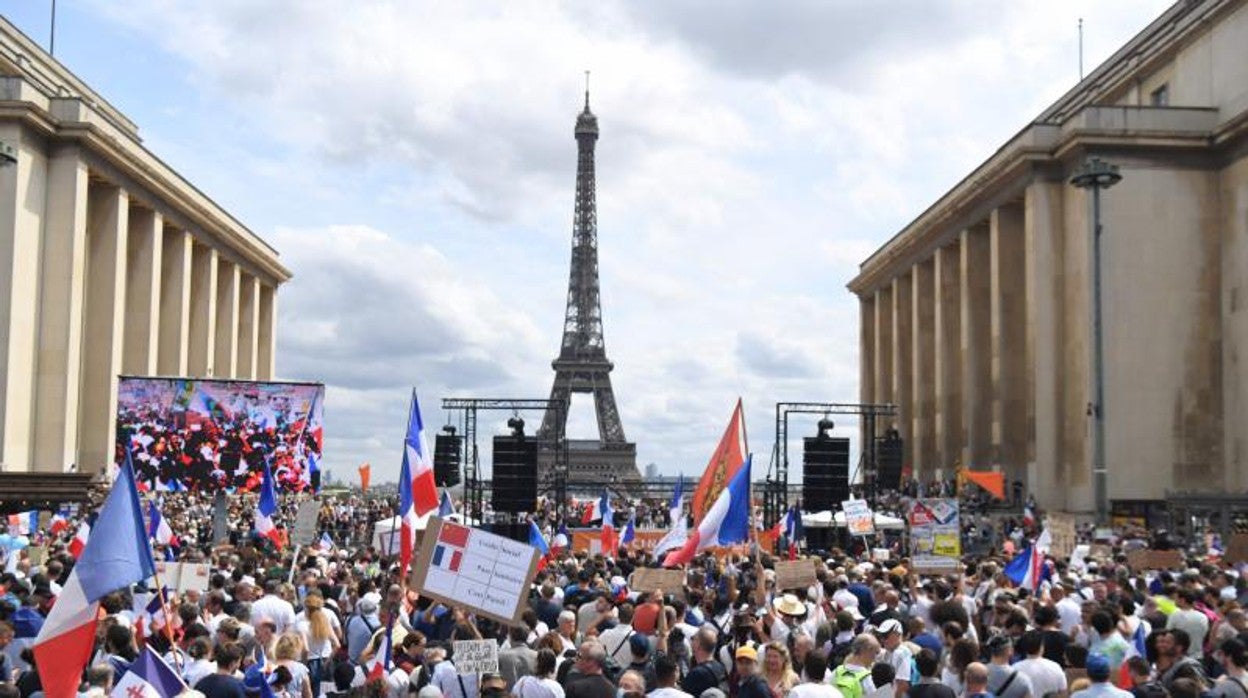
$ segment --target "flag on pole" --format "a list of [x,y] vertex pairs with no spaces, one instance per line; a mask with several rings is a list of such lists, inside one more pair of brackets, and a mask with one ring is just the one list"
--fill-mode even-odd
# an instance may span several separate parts
[[657,544],[653,553],[657,559],[667,551],[677,549],[684,545],[688,536],[688,529],[683,510],[683,473],[679,479],[669,505],[669,510],[671,526],[669,530]]
[[785,530],[784,532],[788,542],[788,550],[789,560],[796,560],[800,542],[804,534],[800,510],[795,506],[791,506],[786,514],[785,520]]
[[268,538],[278,547],[282,547],[282,537],[275,524],[273,518],[278,512],[278,506],[276,492],[270,467],[267,460],[264,464],[260,494],[255,520],[255,530],[258,535]]
[[455,513],[454,505],[448,490],[443,490],[438,509],[438,516],[444,518],[449,516]]
[[361,491],[368,492],[371,476],[371,465],[368,463],[363,463],[358,468],[358,473],[361,484]]
[[84,520],[79,526],[74,537],[69,544],[69,551],[75,560],[79,559],[89,539],[91,529],[89,524]]
[[163,629],[166,623],[166,619],[161,593],[155,593],[137,608],[135,623],[136,636],[141,643],[147,638],[154,636],[159,630]]
[[156,652],[147,646],[116,684],[110,694],[111,698],[172,698],[179,695],[188,688],[174,669],[169,666]]
[[49,698],[73,698],[77,693],[79,679],[91,655],[95,638],[100,598],[114,591],[154,576],[155,568],[145,529],[129,453],[97,517],[93,531],[42,627],[33,647],[45,695]]
[[416,532],[417,516],[414,509],[411,470],[407,453],[405,448],[401,464],[398,484],[399,496],[400,538],[399,559],[401,576],[406,577],[416,539]]
[[393,619],[392,617],[383,634],[381,643],[376,652],[364,666],[367,678],[370,681],[387,676],[391,665]]
[[538,571],[542,570],[548,563],[551,553],[551,549],[541,531],[538,527],[535,521],[530,521],[529,540],[529,544],[537,549],[541,554],[538,563]]
[[1038,589],[1041,583],[1051,577],[1051,571],[1045,563],[1045,556],[1051,544],[1051,537],[1047,527],[1034,544],[1030,545],[1017,555],[1006,565],[1004,572],[1016,585],[1034,592]]
[[750,533],[750,483],[751,457],[747,455],[744,463],[725,488],[720,491],[718,497],[681,548],[668,554],[662,565],[668,567],[688,563],[700,551],[709,547],[736,544],[747,540]]
[[1137,625],[1128,642],[1128,647],[1119,668],[1119,674],[1116,681],[1119,688],[1129,690],[1133,685],[1127,660],[1137,656],[1146,657],[1146,635],[1144,630],[1145,624],[1141,620]]
[[635,515],[631,516],[624,530],[620,540],[621,545],[628,545],[634,542],[635,538]]
[[59,509],[51,518],[49,524],[49,534],[54,537],[58,536],[69,527],[69,522],[67,518]]
[[1034,510],[1030,505],[1025,505],[1023,513],[1023,525],[1026,527],[1034,526],[1036,522]]
[[148,536],[158,544],[166,546],[165,553],[166,560],[172,560],[176,558],[176,552],[179,545],[179,541],[166,520],[162,515],[157,503],[153,501],[149,505],[149,515]]
[[694,493],[692,508],[692,513],[695,525],[700,522],[718,499],[726,484],[730,482],[744,464],[748,450],[742,402],[739,398],[727,427],[704,472]]
[[604,488],[597,507],[601,513],[602,523],[600,538],[601,547],[604,554],[613,555],[617,552],[619,543],[614,526],[614,513],[611,507],[609,492]]
[[410,462],[410,472],[414,511],[418,517],[437,509],[439,502],[432,461],[426,440],[417,395],[413,389],[409,422],[405,442],[405,456]]
[[317,544],[317,548],[322,552],[328,552],[334,548],[334,544],[328,532],[329,531],[323,531],[321,537]]

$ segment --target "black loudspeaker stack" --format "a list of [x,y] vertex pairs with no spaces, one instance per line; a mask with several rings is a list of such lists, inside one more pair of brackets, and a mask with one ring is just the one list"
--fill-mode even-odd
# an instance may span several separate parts
[[876,447],[878,471],[877,487],[882,491],[895,491],[901,488],[903,464],[904,443],[897,431],[890,431],[885,436],[877,438]]
[[434,469],[435,481],[438,487],[454,487],[460,483],[460,469],[462,442],[462,437],[457,435],[441,433],[436,435],[434,451]]
[[849,473],[849,439],[841,437],[806,437],[804,441],[802,501],[804,510],[810,512],[839,510],[842,501],[849,499],[850,492]]
[[495,511],[512,513],[533,512],[537,496],[537,462],[538,444],[537,439],[513,436],[495,436],[493,442],[493,459],[492,502]]

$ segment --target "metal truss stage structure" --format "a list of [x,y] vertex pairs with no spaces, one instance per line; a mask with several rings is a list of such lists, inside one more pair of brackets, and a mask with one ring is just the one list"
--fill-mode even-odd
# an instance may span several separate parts
[[867,498],[874,504],[876,497],[876,480],[878,469],[877,438],[880,434],[879,417],[896,417],[897,407],[891,404],[870,404],[803,402],[777,402],[775,410],[775,438],[772,457],[764,484],[764,525],[768,527],[775,525],[788,507],[790,493],[788,444],[789,416],[793,414],[848,415],[861,417],[860,432],[862,443],[862,449],[858,467],[850,477],[851,483],[858,471],[862,471]]

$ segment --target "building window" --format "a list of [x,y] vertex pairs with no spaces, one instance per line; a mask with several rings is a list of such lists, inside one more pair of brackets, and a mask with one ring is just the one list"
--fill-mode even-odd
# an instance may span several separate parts
[[1170,105],[1168,83],[1166,83],[1153,90],[1150,94],[1150,106],[1157,107],[1166,107]]

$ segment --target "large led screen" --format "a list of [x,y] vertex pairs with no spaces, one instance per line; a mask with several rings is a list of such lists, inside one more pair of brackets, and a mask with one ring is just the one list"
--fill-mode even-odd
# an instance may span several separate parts
[[269,465],[278,488],[287,491],[312,490],[319,481],[319,464],[322,456],[324,388],[323,384],[167,378],[121,377],[119,384],[117,414],[117,458],[120,463],[129,447],[139,487],[152,491],[253,490],[259,486],[266,461]]

